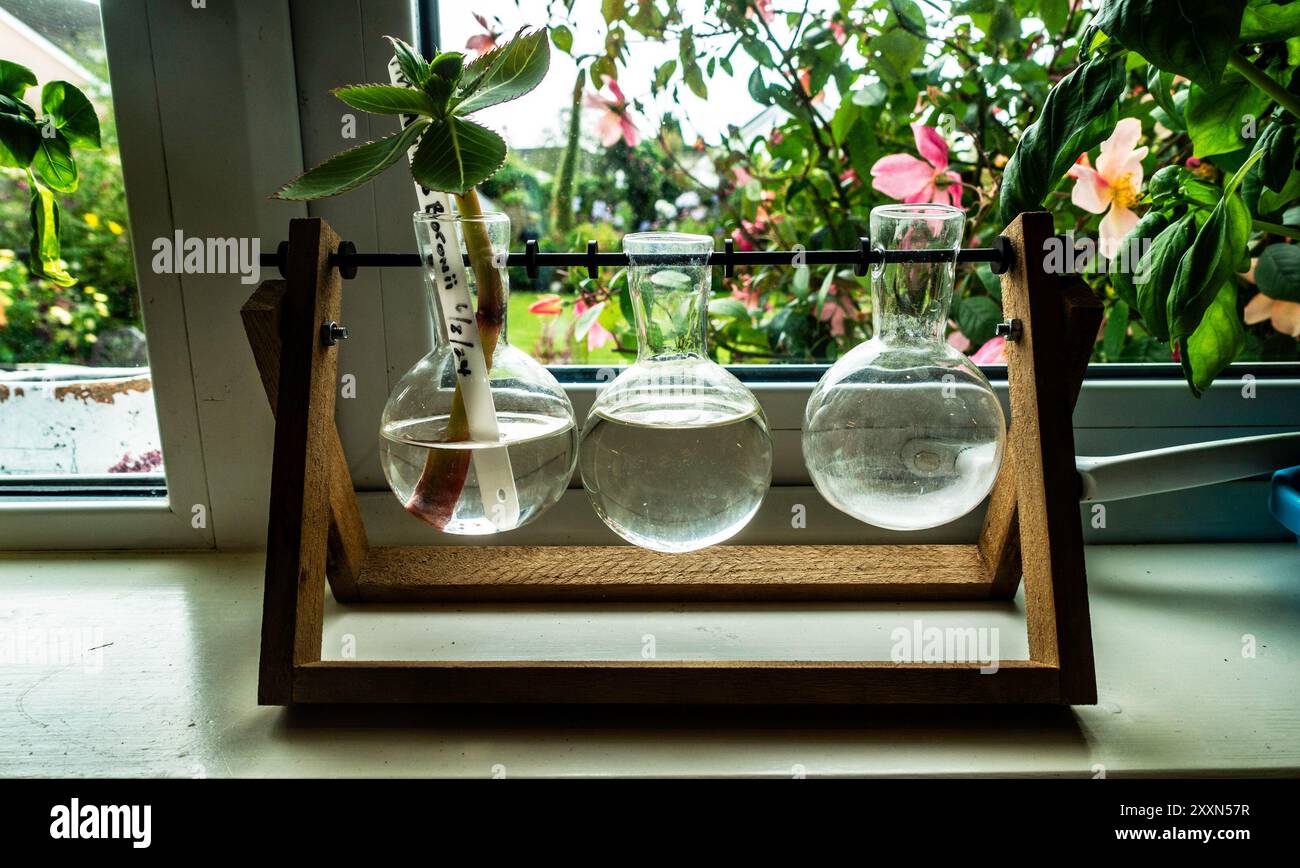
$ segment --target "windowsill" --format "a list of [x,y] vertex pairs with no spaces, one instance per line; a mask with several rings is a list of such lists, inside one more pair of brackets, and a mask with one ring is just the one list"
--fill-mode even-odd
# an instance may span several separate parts
[[[81,629],[101,648],[100,667],[51,663],[6,664],[0,697],[0,753],[9,775],[148,776],[491,776],[493,765],[504,764],[510,777],[545,775],[790,776],[796,763],[810,775],[1048,775],[1084,778],[1104,774],[1297,774],[1300,757],[1292,723],[1300,714],[1293,662],[1300,654],[1300,548],[1296,544],[1090,547],[1087,553],[1100,704],[1076,709],[975,708],[763,709],[519,709],[310,708],[290,711],[257,707],[255,686],[263,565],[260,554],[0,555],[0,594],[28,630]],[[546,657],[574,650],[580,640],[568,632],[580,624],[582,644],[604,657],[639,655],[643,633],[656,633],[659,654],[769,654],[827,606],[568,606],[340,607],[327,603],[326,642],[380,635],[421,656]],[[858,636],[885,608],[892,622],[909,615],[905,606],[837,605],[824,626],[831,636]],[[944,621],[967,617],[973,606],[944,606]],[[1247,633],[1257,644],[1253,660],[1241,655]],[[987,618],[1014,620],[1010,605]],[[937,617],[930,603],[917,616]]]

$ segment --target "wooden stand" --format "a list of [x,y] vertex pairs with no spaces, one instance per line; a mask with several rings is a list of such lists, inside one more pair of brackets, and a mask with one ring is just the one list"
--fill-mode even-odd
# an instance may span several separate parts
[[[276,421],[259,676],[259,703],[401,702],[772,703],[931,703],[996,702],[1092,704],[1096,697],[1071,416],[1102,309],[1087,287],[1043,271],[1044,243],[1053,233],[1050,214],[1034,213],[1019,216],[1007,229],[1016,259],[1002,279],[1004,313],[1022,324],[1022,336],[1007,345],[1011,414],[1007,453],[977,545],[720,546],[688,555],[662,555],[630,547],[369,547],[334,419],[338,356],[322,334],[326,323],[340,318],[341,278],[328,261],[340,240],[323,220],[292,220],[286,280],[263,281],[241,312]],[[1023,574],[1030,660],[1001,660],[995,674],[980,674],[981,663],[937,663],[752,661],[322,661],[321,656],[325,582],[340,602],[601,600],[644,601],[968,600],[1013,597]]]

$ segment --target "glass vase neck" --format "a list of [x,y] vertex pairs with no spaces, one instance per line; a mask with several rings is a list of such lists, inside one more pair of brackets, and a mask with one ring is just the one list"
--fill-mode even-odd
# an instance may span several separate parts
[[[497,335],[490,344],[507,344],[509,281],[506,264],[511,238],[511,223],[508,215],[498,212],[485,212],[474,216],[445,212],[438,214],[420,211],[414,214],[415,232],[424,267],[425,280],[436,345],[455,345],[457,320],[466,315],[474,315],[480,331],[491,330]],[[470,312],[445,311],[438,295],[452,277],[441,264],[454,237],[464,264],[464,275],[475,309]]]
[[882,263],[872,271],[873,338],[891,344],[942,344],[953,291],[957,253],[961,244],[965,218],[964,212],[956,208],[938,205],[891,205],[874,208],[871,213],[870,228],[874,246],[878,251],[905,250],[935,250],[944,254],[940,261],[920,263]]
[[629,288],[635,316],[638,342],[638,363],[707,357],[706,324],[711,275],[708,259],[713,250],[712,237],[700,235],[650,232],[628,234],[622,242],[629,259]]

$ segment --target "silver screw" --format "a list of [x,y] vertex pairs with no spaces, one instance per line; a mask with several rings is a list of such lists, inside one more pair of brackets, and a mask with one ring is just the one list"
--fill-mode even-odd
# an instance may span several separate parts
[[346,340],[348,337],[348,332],[346,327],[332,320],[325,322],[322,326],[322,339],[325,344],[331,346],[335,345],[341,340]]
[[1023,323],[1017,318],[1013,318],[997,324],[995,334],[1012,342],[1020,340],[1023,334]]

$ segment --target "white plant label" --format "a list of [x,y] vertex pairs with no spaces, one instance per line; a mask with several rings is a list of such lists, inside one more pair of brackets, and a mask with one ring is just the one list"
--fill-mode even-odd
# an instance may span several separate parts
[[[488,376],[488,369],[475,314],[475,302],[470,292],[454,221],[438,220],[427,223],[435,256],[436,289],[434,293],[456,361],[456,371],[466,411],[471,440],[479,444],[500,442],[500,431]],[[513,529],[518,523],[520,512],[518,496],[507,447],[478,447],[472,450],[473,465],[488,519],[500,530]],[[417,183],[416,192],[420,210],[438,217],[451,214],[449,197],[443,193],[430,190]],[[391,82],[396,85],[410,86],[393,58],[388,65]],[[418,118],[413,115],[401,115],[403,130]],[[415,156],[415,144],[408,151],[408,160]]]

